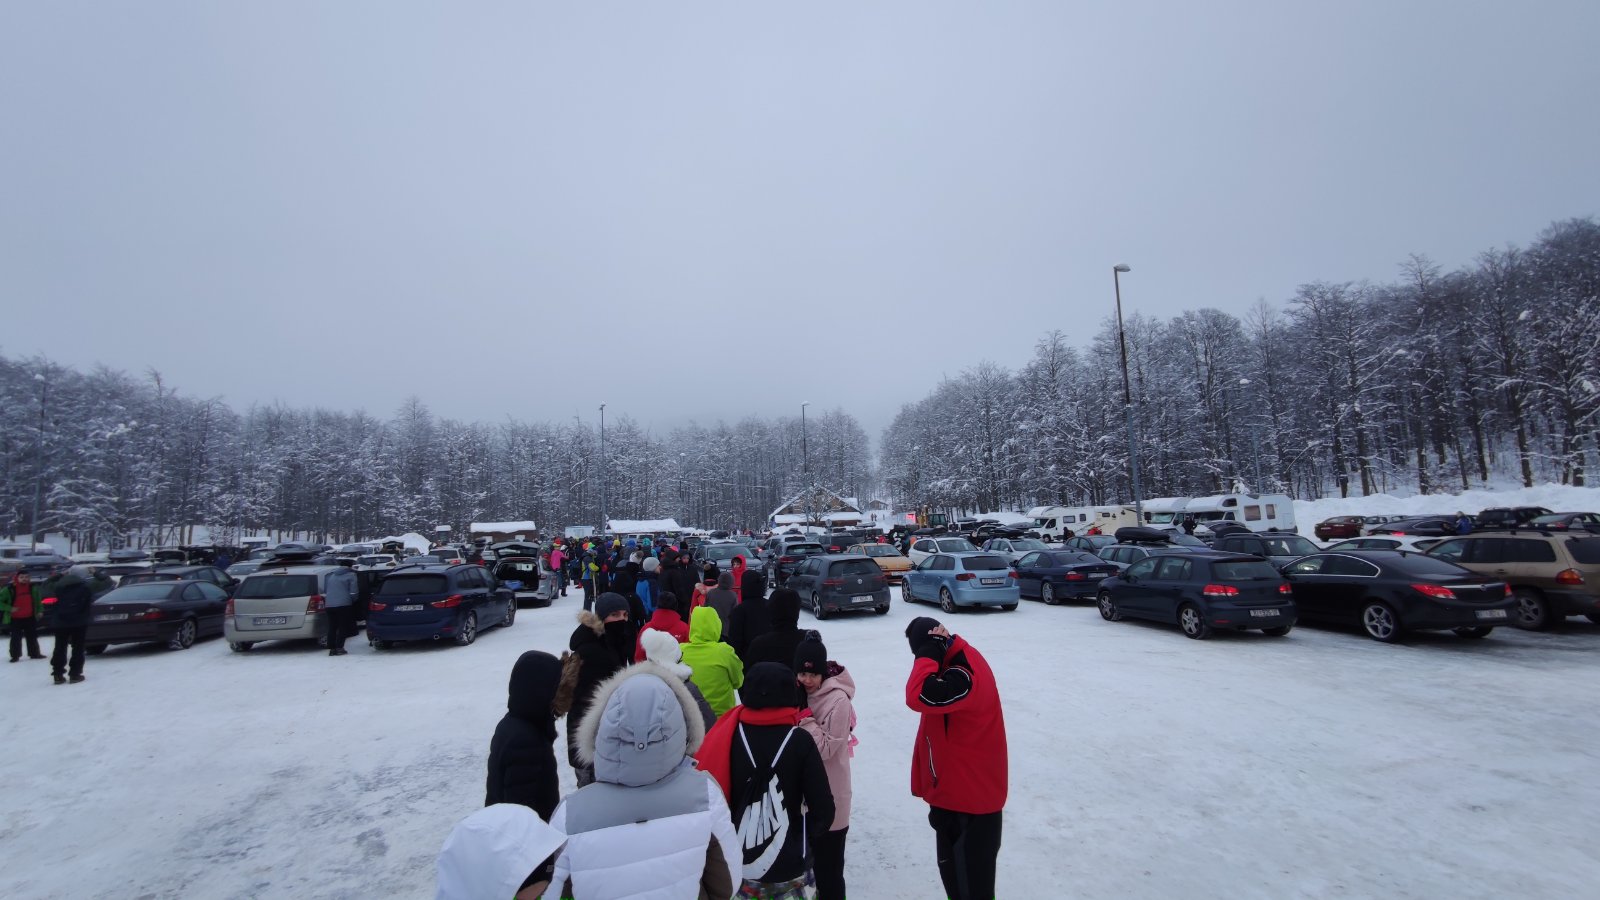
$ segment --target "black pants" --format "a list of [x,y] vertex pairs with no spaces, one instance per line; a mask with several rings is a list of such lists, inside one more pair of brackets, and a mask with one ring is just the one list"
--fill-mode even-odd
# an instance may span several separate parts
[[592,580],[583,580],[584,610],[592,610],[595,597],[594,584]]
[[14,618],[10,624],[9,650],[11,660],[20,659],[24,638],[26,639],[28,657],[35,658],[42,656],[39,644],[36,619],[30,616],[25,618]]
[[354,606],[326,607],[327,623],[327,644],[330,651],[344,649],[345,640],[355,631],[356,611]]
[[592,764],[585,764],[581,762],[577,754],[576,745],[569,741],[568,748],[569,763],[574,771],[577,787],[581,788],[595,782],[595,771]]
[[[72,628],[55,628],[55,642],[51,660],[53,675],[60,676],[65,672],[73,677],[81,675],[84,667],[85,642],[87,626]],[[70,663],[67,657],[70,644]]]
[[815,900],[841,900],[845,899],[844,858],[848,827],[842,829],[824,832],[815,839],[813,846],[813,867],[816,891]]
[[929,821],[936,833],[937,863],[946,894],[950,900],[993,900],[995,895],[996,859],[1001,845],[1002,813],[968,814],[930,806]]

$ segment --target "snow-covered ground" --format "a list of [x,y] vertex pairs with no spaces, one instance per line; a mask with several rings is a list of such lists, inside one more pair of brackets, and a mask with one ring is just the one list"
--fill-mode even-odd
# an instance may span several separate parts
[[[1592,821],[1600,802],[1600,713],[1592,690],[1600,676],[1600,628],[1578,618],[1551,634],[1500,629],[1483,642],[1431,634],[1389,647],[1350,633],[1302,627],[1280,640],[1253,634],[1190,642],[1171,627],[1103,621],[1090,605],[1052,608],[1029,602],[1015,612],[966,613],[946,620],[986,655],[1000,680],[1009,726],[1011,781],[998,895],[1096,898],[1573,897],[1592,895],[1600,858]],[[0,807],[0,863],[6,898],[131,897],[262,898],[431,897],[433,857],[452,824],[482,803],[486,744],[504,707],[508,670],[523,649],[561,650],[573,627],[576,594],[545,610],[524,610],[513,629],[486,632],[473,647],[423,646],[376,654],[359,641],[340,659],[306,646],[265,646],[237,655],[213,639],[181,653],[145,647],[115,648],[89,661],[84,685],[52,686],[44,661],[0,666],[0,745],[7,771]],[[896,603],[890,614],[813,622],[859,684],[855,807],[846,865],[852,896],[875,900],[939,896],[925,806],[909,795],[909,751],[917,720],[901,701],[911,657],[902,633],[910,617],[938,611]]]

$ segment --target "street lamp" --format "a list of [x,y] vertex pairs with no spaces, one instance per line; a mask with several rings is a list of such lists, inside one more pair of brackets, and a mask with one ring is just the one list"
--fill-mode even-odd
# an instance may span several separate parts
[[599,469],[600,507],[600,518],[599,529],[602,536],[604,536],[607,528],[607,511],[606,484],[608,477],[606,470],[606,462],[604,434],[604,412],[606,404],[602,403],[599,407],[600,426],[599,433],[599,448],[600,462]]
[[1124,383],[1124,401],[1131,481],[1137,522],[1143,523],[1139,459],[1135,435],[1131,396],[1131,385],[1128,366],[1125,335],[1120,297],[1120,274],[1132,271],[1127,264],[1116,264],[1113,268],[1119,346],[1122,376]]
[[[48,382],[42,373],[35,373],[34,380],[39,383],[40,395],[38,429],[36,433],[35,452],[35,480],[30,527],[32,544],[36,545],[42,538],[39,529],[39,518],[44,466],[44,460],[42,450],[42,441],[46,418],[46,402]],[[29,552],[34,550],[30,545]]]

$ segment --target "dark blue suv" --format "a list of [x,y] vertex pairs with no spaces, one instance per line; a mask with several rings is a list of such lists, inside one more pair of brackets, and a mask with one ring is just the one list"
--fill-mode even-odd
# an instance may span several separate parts
[[475,564],[445,565],[422,564],[393,569],[382,579],[371,598],[367,618],[368,642],[376,649],[389,649],[395,642],[450,639],[460,645],[471,644],[482,629],[496,625],[510,626],[515,622],[516,606],[514,593],[499,586],[485,569]]

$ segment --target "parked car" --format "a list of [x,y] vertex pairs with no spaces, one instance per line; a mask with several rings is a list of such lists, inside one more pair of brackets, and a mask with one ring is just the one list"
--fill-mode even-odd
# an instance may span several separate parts
[[1259,557],[1214,550],[1175,552],[1168,550],[1135,563],[1122,572],[1103,581],[1097,596],[1101,616],[1110,622],[1135,617],[1175,625],[1189,638],[1206,639],[1217,629],[1260,630],[1271,636],[1287,635],[1295,623],[1296,613],[1290,585],[1276,568]]
[[226,593],[231,593],[239,581],[224,571],[212,566],[171,566],[128,573],[121,576],[118,586],[163,581],[201,581],[221,588]]
[[852,556],[865,556],[871,559],[891,582],[900,582],[905,574],[912,566],[910,559],[900,553],[897,548],[890,544],[862,543],[850,547],[844,554]]
[[1042,540],[1035,538],[1007,538],[997,537],[986,541],[982,547],[983,551],[1000,555],[1010,562],[1014,562],[1029,553],[1050,549]]
[[1359,537],[1365,524],[1365,517],[1354,515],[1346,515],[1328,518],[1314,526],[1314,534],[1317,540],[1328,541]]
[[821,545],[814,542],[797,542],[784,545],[784,549],[768,563],[768,582],[773,586],[784,586],[787,580],[792,574],[799,563],[808,557],[826,553]]
[[1291,586],[1300,621],[1316,621],[1337,625],[1359,625],[1371,639],[1386,643],[1397,642],[1407,631],[1448,629],[1465,638],[1483,638],[1497,625],[1509,624],[1516,604],[1506,583],[1425,554],[1387,550],[1354,550],[1313,554],[1290,563],[1283,571]]
[[1370,515],[1364,516],[1361,534],[1363,536],[1372,534],[1374,529],[1390,523],[1413,517],[1387,514],[1381,515]]
[[1404,517],[1375,527],[1369,531],[1369,535],[1420,536],[1442,537],[1456,535],[1458,531],[1455,518],[1441,516]]
[[1559,623],[1569,616],[1583,615],[1600,624],[1600,537],[1520,531],[1476,533],[1442,541],[1429,549],[1428,554],[1455,563],[1480,574],[1507,581],[1518,604],[1512,625],[1537,631]]
[[730,570],[736,557],[745,557],[747,567],[752,559],[751,551],[743,545],[732,541],[704,544],[697,548],[693,557],[696,567],[702,567],[708,562],[716,564],[719,570],[725,571]]
[[1079,535],[1068,539],[1061,545],[1066,549],[1076,550],[1096,554],[1099,550],[1117,544],[1117,540],[1113,535],[1098,534],[1096,535]]
[[232,650],[243,653],[264,640],[326,640],[326,623],[324,588],[329,573],[344,570],[342,566],[308,566],[263,569],[246,576],[236,588],[225,613],[224,634]]
[[1528,528],[1551,531],[1587,532],[1593,534],[1600,534],[1600,514],[1592,513],[1553,513],[1534,518],[1528,524]]
[[357,572],[386,571],[396,568],[401,564],[393,555],[384,554],[358,556],[352,568]]
[[107,577],[115,584],[120,584],[121,580],[131,574],[151,571],[151,565],[146,562],[135,562],[131,563],[112,563],[97,567],[97,572]]
[[1002,523],[992,520],[985,520],[980,522],[974,533],[974,541],[986,541],[993,538],[1020,538],[1025,537],[1031,526],[1026,524],[1010,524]]
[[827,551],[833,554],[844,553],[850,548],[866,541],[866,537],[859,534],[843,532],[835,532],[819,537],[818,542],[824,545]]
[[1539,517],[1551,515],[1552,511],[1543,507],[1531,506],[1519,507],[1496,507],[1483,510],[1474,518],[1474,530],[1501,530],[1525,527]]
[[1326,550],[1331,551],[1360,550],[1404,550],[1416,552],[1424,552],[1439,542],[1443,538],[1411,536],[1377,535],[1341,541],[1331,545]]
[[222,588],[208,581],[192,579],[168,579],[116,587],[96,599],[91,606],[91,618],[85,637],[85,650],[92,655],[102,653],[109,645],[129,643],[162,643],[172,650],[187,649],[200,639],[223,634],[228,595]]
[[913,566],[917,566],[927,557],[934,554],[972,553],[979,550],[964,537],[943,537],[925,536],[918,538],[913,542],[907,555]]
[[1154,555],[1165,553],[1184,553],[1207,549],[1203,547],[1197,548],[1185,545],[1177,545],[1166,542],[1143,542],[1139,543],[1118,543],[1103,547],[1096,553],[1102,560],[1114,566],[1118,571],[1122,571],[1131,565]]
[[811,556],[800,562],[788,580],[787,587],[796,591],[818,620],[822,620],[839,611],[872,609],[879,614],[886,614],[891,606],[887,576],[875,563],[858,555],[828,554]]
[[370,600],[367,617],[367,634],[370,645],[376,649],[390,649],[396,642],[450,639],[463,646],[473,643],[482,628],[498,625],[511,628],[515,620],[517,605],[514,592],[495,585],[494,580],[481,566],[466,564],[407,567],[395,570],[385,577]]
[[1013,565],[1017,577],[1020,597],[1026,599],[1038,599],[1050,606],[1067,599],[1080,600],[1094,598],[1103,580],[1119,571],[1118,567],[1094,554],[1076,550],[1054,549],[1024,553]]
[[1216,550],[1239,554],[1251,554],[1265,558],[1280,567],[1306,555],[1317,552],[1319,548],[1305,537],[1287,532],[1269,532],[1265,533],[1231,534],[1217,538],[1213,545]]
[[550,605],[553,600],[548,591],[543,592],[539,591],[540,577],[537,558],[526,556],[503,556],[493,562],[493,575],[505,589],[512,592],[519,607],[526,602],[541,607]]
[[458,565],[467,563],[467,552],[460,548],[447,546],[430,549],[423,555],[433,557],[439,563],[445,565]]
[[954,613],[964,606],[997,606],[1005,610],[1015,610],[1020,599],[1016,575],[1007,561],[998,555],[978,552],[935,552],[924,557],[902,580],[901,595],[904,602],[937,602],[945,613]]

